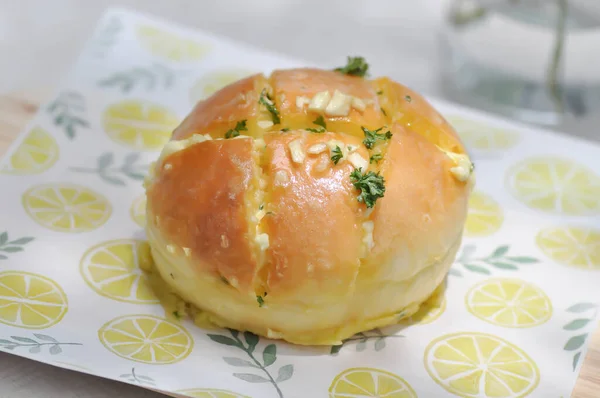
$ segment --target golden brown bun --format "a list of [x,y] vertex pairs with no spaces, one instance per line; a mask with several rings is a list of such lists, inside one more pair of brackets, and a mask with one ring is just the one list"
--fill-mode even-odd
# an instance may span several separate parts
[[[147,233],[157,267],[163,279],[187,301],[203,311],[205,317],[215,324],[301,344],[334,344],[358,332],[392,324],[416,311],[443,281],[460,245],[473,178],[456,172],[458,158],[466,159],[463,145],[448,123],[420,95],[386,78],[370,80],[317,69],[278,70],[268,78],[258,74],[234,83],[199,103],[175,132],[156,165],[147,186]],[[358,193],[349,176],[359,163],[384,177],[386,191],[371,210],[357,200]],[[296,97],[311,99],[324,91],[337,91],[362,100],[342,115],[328,116],[326,111],[309,111]],[[373,150],[365,148],[362,127],[373,130],[384,126],[392,133],[391,139],[378,141]],[[281,123],[269,126],[271,116],[258,101],[264,89],[269,93],[281,117]],[[235,139],[223,139],[226,132],[245,119],[248,130]],[[324,116],[328,131],[320,133],[306,131],[320,114]],[[336,166],[331,159],[332,148],[342,147],[345,155]],[[369,165],[368,158],[376,152],[382,159]]]

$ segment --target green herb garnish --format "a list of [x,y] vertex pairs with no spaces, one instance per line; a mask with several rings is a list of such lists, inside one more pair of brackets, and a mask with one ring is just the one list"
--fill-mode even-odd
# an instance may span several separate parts
[[347,65],[344,67],[335,68],[334,70],[338,72],[344,73],[348,75],[355,76],[364,77],[368,74],[368,70],[369,66],[363,57],[352,57],[348,56],[347,59]]
[[305,130],[310,132],[317,133],[324,133],[327,131],[321,127],[318,128],[306,128]]
[[246,122],[248,121],[245,119],[237,122],[235,128],[233,129],[228,130],[225,134],[225,138],[228,139],[233,138],[239,136],[241,131],[247,131]]
[[387,116],[387,114],[385,110],[381,107],[380,109],[383,115],[386,116]]
[[290,130],[290,128],[284,128],[279,131],[283,132],[286,132]]
[[407,95],[406,94],[405,99],[406,101],[410,103],[412,100],[411,96]]
[[176,319],[181,319],[181,316],[178,311],[173,311],[173,315],[174,315]]
[[326,123],[324,117],[321,115],[319,115],[313,122],[313,124],[320,126],[325,129],[327,128],[326,125]]
[[384,157],[380,154],[375,154],[370,157],[370,164],[375,163],[377,163]]
[[227,278],[223,277],[225,276],[220,276],[221,281],[227,285],[231,285],[230,284]]
[[261,296],[256,296],[256,299],[259,305],[259,307],[263,307],[264,303],[265,303],[263,297]]
[[275,106],[272,100],[269,96],[266,90],[267,89],[263,89],[260,96],[259,100],[259,104],[264,105],[270,114],[271,114],[272,120],[274,124],[279,124],[281,121],[279,112]]
[[377,173],[370,171],[364,174],[362,173],[362,169],[354,169],[350,175],[351,182],[357,190],[361,190],[357,198],[360,203],[364,203],[368,208],[372,208],[375,204],[378,198],[384,197],[385,189],[385,182],[384,177]]
[[378,95],[382,95],[383,94],[383,90],[379,90],[375,93]]
[[368,149],[372,149],[378,140],[384,140],[392,138],[392,134],[389,130],[384,134],[377,134],[384,128],[382,127],[376,130],[371,131],[366,128],[361,126],[365,136],[363,143]]
[[335,165],[337,165],[339,161],[343,158],[343,154],[341,149],[340,147],[336,145],[336,147],[332,150],[332,154],[331,159]]

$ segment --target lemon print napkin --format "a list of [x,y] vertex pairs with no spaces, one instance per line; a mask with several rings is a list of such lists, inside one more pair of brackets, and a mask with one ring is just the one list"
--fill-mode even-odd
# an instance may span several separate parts
[[306,65],[298,61],[246,47],[221,38],[122,9],[111,9],[104,14],[81,54],[56,93],[18,137],[0,165],[0,351],[136,385],[194,397],[245,398],[471,397],[486,398],[547,397],[570,396],[597,323],[600,305],[600,146],[512,123],[435,99],[431,101],[457,129],[477,165],[477,185],[469,203],[464,242],[448,277],[446,294],[435,298],[395,327],[362,332],[333,347],[299,347],[234,330],[206,329],[193,325],[182,306],[166,312],[153,288],[152,261],[143,231],[145,200],[142,184],[149,165],[192,106],[230,82],[253,73]]

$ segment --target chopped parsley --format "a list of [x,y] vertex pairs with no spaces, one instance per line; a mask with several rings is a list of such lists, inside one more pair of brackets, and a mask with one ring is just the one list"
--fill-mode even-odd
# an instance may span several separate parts
[[343,158],[343,154],[341,149],[340,147],[336,145],[336,147],[332,150],[332,154],[331,159],[335,165],[337,165],[339,161]]
[[308,132],[319,133],[325,133],[326,130],[324,128],[320,127],[318,128],[307,128],[304,130],[310,131]]
[[366,138],[362,141],[366,148],[371,149],[376,145],[376,141],[390,139],[392,136],[392,132],[388,131],[384,134],[377,133],[383,129],[383,127],[376,130],[371,131],[366,128],[361,126],[361,130],[362,129]]
[[225,138],[228,139],[233,138],[239,136],[241,131],[247,131],[246,122],[248,121],[245,119],[237,122],[235,128],[233,129],[228,130],[225,134]]
[[227,278],[223,277],[225,276],[220,276],[221,281],[227,285],[231,285],[230,284]]
[[379,163],[379,161],[384,157],[380,154],[375,154],[370,157],[370,164],[375,163]]
[[368,74],[368,70],[369,66],[363,57],[352,57],[348,56],[347,59],[347,65],[343,67],[333,69],[338,72],[344,73],[353,76],[364,77]]
[[387,116],[387,114],[385,110],[381,107],[380,109],[383,115],[386,116]]
[[289,128],[284,128],[279,131],[283,132],[287,132],[291,129]]
[[263,307],[264,303],[265,303],[263,297],[258,295],[257,294],[256,299],[259,305],[259,307]]
[[379,90],[375,93],[378,95],[382,95],[383,94],[383,90]]
[[313,124],[320,126],[325,129],[326,129],[326,123],[324,117],[321,115],[319,115],[313,122]]
[[259,104],[264,105],[269,113],[270,113],[272,118],[273,124],[280,124],[281,121],[279,112],[275,106],[272,100],[267,93],[266,89],[263,89],[260,96],[259,100]]
[[361,168],[358,169],[354,169],[350,175],[351,182],[357,190],[361,190],[357,198],[358,202],[363,203],[369,208],[372,208],[375,204],[378,198],[384,197],[385,189],[385,181],[383,176],[381,176],[379,172],[374,174],[373,170],[363,174]]
[[176,319],[181,319],[181,316],[178,311],[173,311],[173,315],[174,315]]
[[170,273],[171,278],[174,279],[175,279],[173,273]]
[[412,99],[411,96],[407,95],[406,94],[405,99],[406,101],[410,103],[411,101],[412,103]]

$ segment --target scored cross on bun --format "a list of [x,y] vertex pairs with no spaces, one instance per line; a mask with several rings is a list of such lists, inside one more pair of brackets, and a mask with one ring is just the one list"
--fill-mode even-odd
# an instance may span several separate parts
[[349,58],[348,66],[334,70],[303,68],[274,71],[268,78],[260,73],[232,83],[198,104],[176,130],[152,168],[146,184],[147,204],[147,235],[156,267],[162,278],[182,299],[196,307],[213,324],[295,343],[311,345],[336,344],[358,332],[394,324],[413,313],[442,285],[461,243],[469,196],[474,184],[473,166],[455,131],[423,97],[388,78],[366,79],[367,66],[361,58]]

